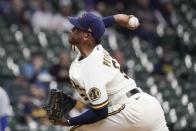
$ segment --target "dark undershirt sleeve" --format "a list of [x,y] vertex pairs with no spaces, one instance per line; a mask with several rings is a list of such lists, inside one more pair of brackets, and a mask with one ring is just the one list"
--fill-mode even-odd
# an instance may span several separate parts
[[103,17],[103,19],[102,19],[104,23],[106,28],[109,27],[114,26],[112,25],[116,24],[114,17],[115,16],[106,16],[108,17]]
[[70,126],[76,125],[80,125],[89,124],[96,122],[105,118],[107,118],[108,114],[108,107],[106,106],[98,110],[95,110],[91,108],[90,107],[87,111],[80,115],[79,116],[70,118],[69,121]]

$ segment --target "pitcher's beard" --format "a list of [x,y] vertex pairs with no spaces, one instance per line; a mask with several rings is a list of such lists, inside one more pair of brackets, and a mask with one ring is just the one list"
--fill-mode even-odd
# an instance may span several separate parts
[[72,51],[78,51],[77,44],[78,46],[80,42],[79,38],[77,38],[73,37],[70,33],[68,39],[69,37],[69,41],[71,48]]
[[71,45],[71,50],[76,51],[76,46],[72,44]]
[[76,45],[76,41],[73,40],[73,38],[69,37],[69,41],[71,48],[71,50],[75,51],[76,50],[75,47],[76,49],[75,43]]
[[71,49],[73,51],[77,51],[77,46],[74,44],[70,43]]

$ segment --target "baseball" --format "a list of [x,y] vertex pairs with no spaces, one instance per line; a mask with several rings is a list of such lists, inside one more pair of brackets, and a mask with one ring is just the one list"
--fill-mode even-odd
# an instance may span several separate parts
[[139,22],[138,18],[137,18],[133,16],[134,17],[129,18],[129,19],[128,23],[131,28],[135,28],[135,27],[139,26]]

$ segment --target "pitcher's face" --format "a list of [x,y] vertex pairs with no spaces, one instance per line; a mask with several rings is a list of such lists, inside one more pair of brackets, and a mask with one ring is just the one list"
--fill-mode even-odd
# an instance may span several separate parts
[[87,43],[91,42],[93,42],[91,41],[95,39],[93,38],[91,32],[80,29],[76,27],[73,27],[71,31],[70,31],[68,35],[69,37],[69,43],[72,45],[79,45],[81,43]]
[[80,42],[82,38],[82,31],[79,31],[81,30],[76,27],[73,27],[71,31],[70,31],[68,35],[69,39],[69,43],[73,45],[78,45]]

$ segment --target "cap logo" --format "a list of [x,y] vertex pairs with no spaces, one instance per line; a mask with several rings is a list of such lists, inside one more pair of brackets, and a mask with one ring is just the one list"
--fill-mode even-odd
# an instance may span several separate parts
[[82,19],[85,15],[86,14],[81,14],[83,15],[79,16],[79,19]]
[[92,29],[90,28],[87,29],[89,30],[87,31],[92,32]]

